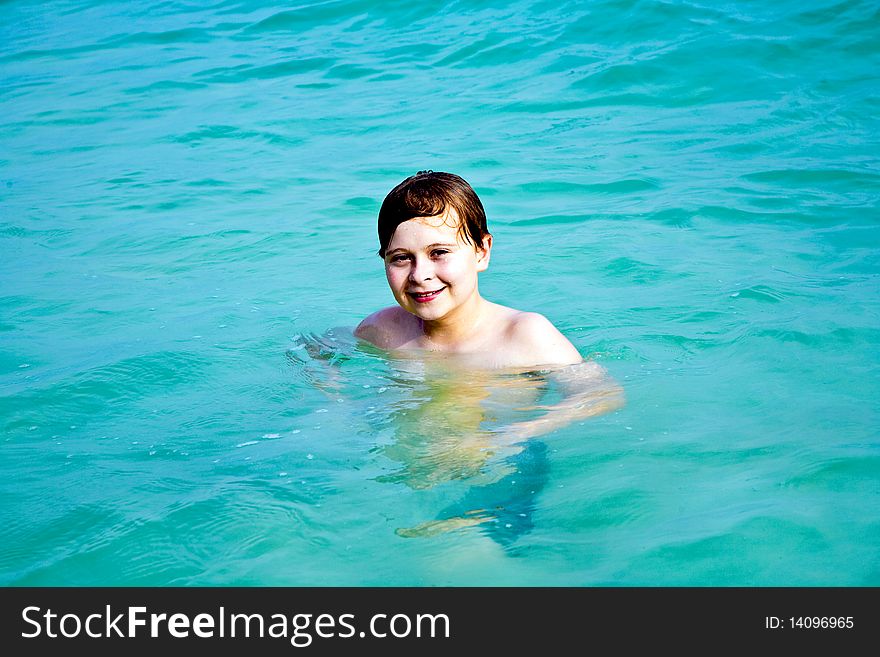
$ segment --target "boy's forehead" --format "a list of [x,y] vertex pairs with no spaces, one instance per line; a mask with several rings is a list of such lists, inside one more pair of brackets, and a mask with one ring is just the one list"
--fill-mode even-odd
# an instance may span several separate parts
[[422,217],[415,217],[409,220],[421,223],[428,226],[442,230],[447,229],[458,230],[460,224],[460,220],[457,213],[454,208],[446,208],[442,214],[434,216]]
[[429,217],[415,217],[399,224],[392,236],[391,242],[395,242],[395,238],[405,235],[431,234],[445,237],[454,242],[460,241],[460,223],[457,215],[452,208],[440,215]]

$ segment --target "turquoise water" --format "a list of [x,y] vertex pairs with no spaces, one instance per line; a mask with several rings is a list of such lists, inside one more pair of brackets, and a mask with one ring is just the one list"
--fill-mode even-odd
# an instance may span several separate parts
[[[876,2],[402,2],[332,1],[285,7],[246,2],[184,3],[12,2],[0,7],[0,423],[2,427],[0,584],[9,585],[880,585],[880,441],[878,435],[880,112],[880,10]],[[485,204],[496,248],[480,289],[492,301],[542,313],[625,388],[626,406],[532,440],[523,451],[472,460],[458,441],[485,434],[485,419],[522,415],[519,393],[552,397],[553,389],[539,374],[485,382],[408,367],[353,341],[349,331],[364,315],[392,302],[376,252],[375,216],[385,192],[406,176],[425,168],[457,172],[473,184]],[[415,537],[409,528],[477,510],[495,520]]]

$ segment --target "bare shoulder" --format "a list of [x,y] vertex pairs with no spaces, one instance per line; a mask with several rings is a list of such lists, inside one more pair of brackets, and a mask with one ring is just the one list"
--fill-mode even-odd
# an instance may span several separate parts
[[579,363],[583,360],[580,354],[571,342],[554,326],[552,322],[542,315],[534,312],[516,312],[511,318],[508,330],[509,339],[521,349],[527,352],[536,365],[565,365]]
[[373,313],[363,320],[355,329],[354,336],[367,341],[381,348],[388,349],[396,348],[410,339],[413,332],[413,317],[408,313],[398,306],[390,306]]

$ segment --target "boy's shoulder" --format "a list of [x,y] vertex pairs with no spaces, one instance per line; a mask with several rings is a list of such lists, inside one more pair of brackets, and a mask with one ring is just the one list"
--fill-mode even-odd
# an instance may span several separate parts
[[373,313],[367,317],[355,328],[354,335],[383,349],[392,349],[411,339],[414,327],[413,316],[398,306],[389,306]]
[[551,321],[541,314],[536,312],[514,311],[509,317],[505,336],[507,340],[514,348],[536,364],[545,365],[565,365],[577,363],[583,360],[580,354],[574,346],[554,325]]

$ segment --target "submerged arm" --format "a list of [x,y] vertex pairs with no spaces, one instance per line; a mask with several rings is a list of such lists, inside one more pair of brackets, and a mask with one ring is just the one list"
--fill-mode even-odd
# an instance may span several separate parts
[[514,443],[545,434],[581,420],[613,411],[623,406],[624,396],[622,387],[609,377],[603,368],[594,362],[584,362],[558,368],[551,371],[550,376],[559,386],[563,393],[563,399],[554,405],[535,407],[546,412],[543,416],[530,420],[514,423],[500,430],[505,442]]
[[598,363],[583,360],[576,348],[549,320],[537,313],[519,313],[512,327],[513,340],[519,347],[520,351],[548,365],[547,377],[558,386],[564,398],[556,404],[537,408],[546,412],[542,417],[512,424],[501,430],[505,442],[514,443],[551,432],[577,421],[616,410],[624,404],[623,390]]
[[354,341],[350,327],[336,327],[327,330],[321,335],[307,333],[298,335],[293,338],[293,345],[286,352],[288,361],[297,366],[299,372],[309,383],[329,396],[336,396],[342,387],[343,381],[340,369],[341,364],[351,357]]

